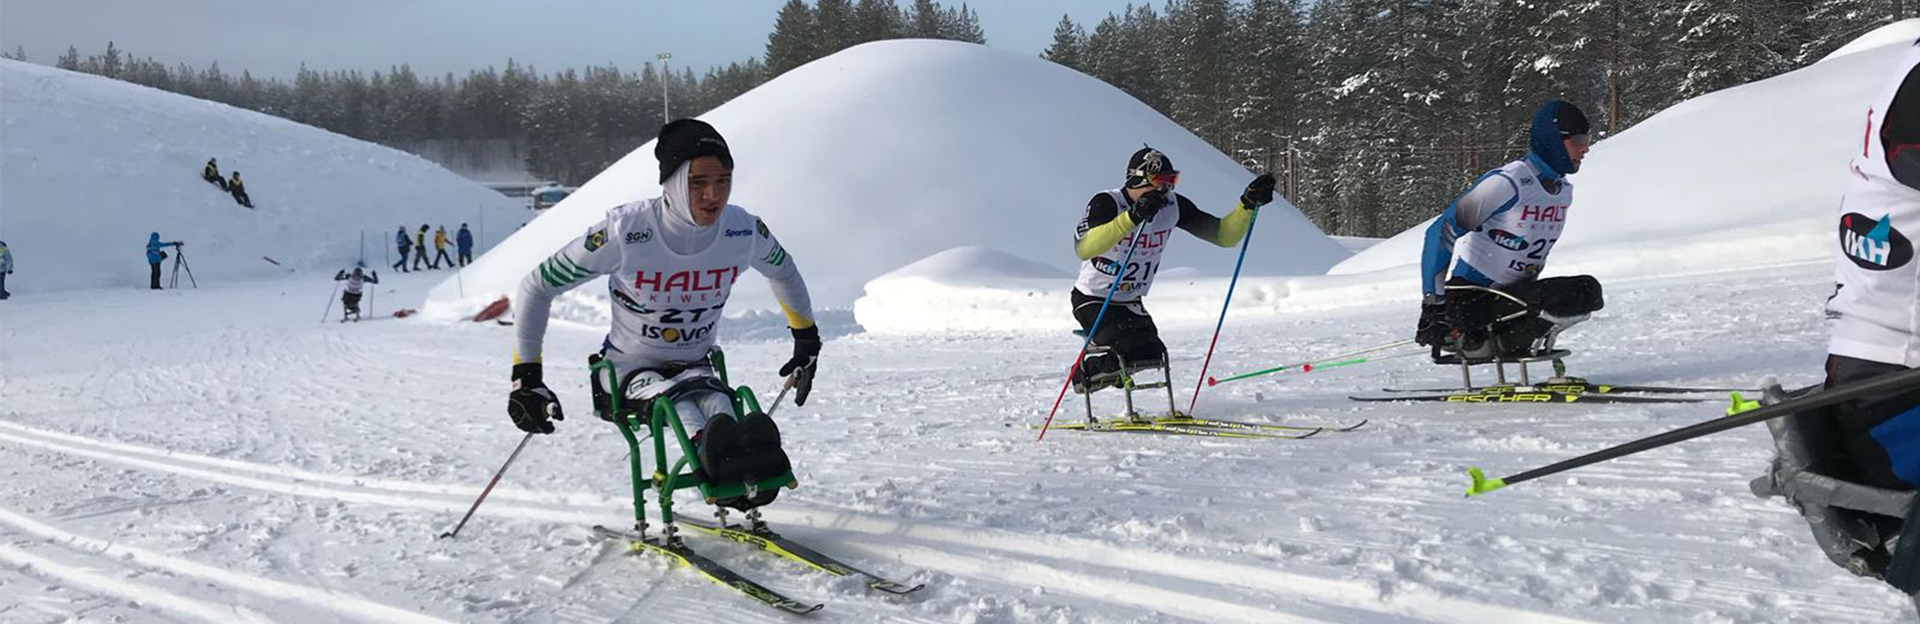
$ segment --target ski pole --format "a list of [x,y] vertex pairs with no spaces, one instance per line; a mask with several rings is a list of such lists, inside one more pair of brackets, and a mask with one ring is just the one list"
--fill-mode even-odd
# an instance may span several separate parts
[[1355,358],[1337,361],[1312,363],[1302,365],[1300,372],[1305,373],[1331,368],[1376,362],[1384,360],[1423,355],[1428,352],[1421,350],[1380,356]]
[[324,308],[322,318],[318,321],[323,323],[325,322],[330,312],[331,306],[334,296],[338,294],[339,282],[335,281],[332,292],[331,292]]
[[534,434],[529,431],[519,443],[506,461],[496,473],[458,524],[452,530],[438,536],[439,540],[455,537],[474,514],[500,480],[509,467],[532,438]]
[[[1275,367],[1249,373],[1241,374],[1219,379],[1207,378],[1207,385],[1212,386],[1222,383],[1282,372],[1289,369],[1312,367],[1318,363],[1341,360],[1413,344],[1417,341],[1413,339],[1407,339],[1365,348],[1353,351]],[[1317,368],[1325,368],[1324,365]]]
[[784,382],[780,391],[777,395],[775,400],[765,413],[769,418],[776,411],[795,384],[797,379],[798,374],[796,373],[787,377]]
[[1197,398],[1206,379],[1206,374],[1227,314],[1243,263],[1250,245],[1254,225],[1257,221],[1258,211],[1255,210],[1249,220],[1248,227],[1242,242],[1239,254],[1216,327],[1209,345],[1189,406],[1188,414],[1192,414],[1197,403]]
[[[1920,387],[1920,369],[1908,369],[1799,398],[1672,430],[1503,478],[1487,479],[1479,467],[1469,467],[1470,486],[1466,492],[1469,497],[1495,491],[1511,485],[1626,456],[1731,429],[1835,404],[1884,390]],[[1737,393],[1733,393],[1735,404],[1745,403]]]
[[1129,244],[1128,250],[1114,272],[1114,280],[1104,298],[1094,321],[1087,330],[1083,345],[1069,369],[1067,378],[1059,392],[1036,441],[1043,441],[1052,420],[1064,398],[1064,394],[1071,385],[1074,376],[1077,372],[1121,282],[1126,268],[1138,246],[1136,238],[1145,227],[1145,223],[1137,225],[1126,237]]

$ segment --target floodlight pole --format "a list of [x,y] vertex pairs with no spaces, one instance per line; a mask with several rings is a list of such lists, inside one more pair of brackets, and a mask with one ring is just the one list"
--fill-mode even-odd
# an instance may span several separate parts
[[668,68],[668,61],[671,57],[671,53],[659,53],[656,58],[660,61],[661,69],[661,80],[663,96],[663,124],[671,121],[669,85],[671,78]]

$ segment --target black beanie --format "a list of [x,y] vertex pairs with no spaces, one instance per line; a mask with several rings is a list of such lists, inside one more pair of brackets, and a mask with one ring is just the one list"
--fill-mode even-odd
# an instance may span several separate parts
[[734,162],[724,138],[710,124],[694,119],[678,119],[661,126],[656,143],[655,153],[660,172],[659,182],[664,183],[685,163],[702,156],[717,156],[730,171],[734,166]]

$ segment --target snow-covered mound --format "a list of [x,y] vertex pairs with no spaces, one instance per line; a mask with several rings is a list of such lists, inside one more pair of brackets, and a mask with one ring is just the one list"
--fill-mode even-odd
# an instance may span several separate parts
[[1911,18],[1885,25],[1874,29],[1823,57],[1821,62],[1842,56],[1892,45],[1909,44],[1920,38],[1920,18]]
[[862,328],[875,332],[907,332],[941,327],[953,329],[1043,329],[1071,325],[1065,294],[1073,279],[1069,272],[991,249],[969,245],[943,251],[870,281],[865,287],[867,295],[854,303],[854,316]]
[[[1906,46],[1884,46],[1830,59],[1784,75],[1716,92],[1675,105],[1613,138],[1595,144],[1580,173],[1571,176],[1577,190],[1565,236],[1556,246],[1550,274],[1592,273],[1601,278],[1673,274],[1828,258],[1833,252],[1832,213],[1843,191],[1849,159],[1858,151],[1869,101],[1890,78]],[[1401,279],[1412,294],[1425,222],[1338,264],[1330,273],[1345,274],[1394,269],[1386,278]],[[1920,22],[1911,20],[1888,28],[1915,28]]]
[[[956,42],[909,40],[860,45],[792,71],[702,116],[727,137],[737,163],[732,201],[763,217],[799,262],[819,306],[846,307],[867,281],[942,249],[971,244],[1019,254],[1064,271],[1076,264],[1069,241],[1087,200],[1096,191],[1119,186],[1127,157],[1145,142],[1167,153],[1183,173],[1179,190],[1216,215],[1229,209],[1252,175],[1212,147],[1121,91],[1066,68],[1023,54]],[[452,283],[441,284],[430,297],[428,312],[461,312],[512,289],[534,266],[618,204],[659,194],[652,142],[635,150],[482,259],[465,277],[463,298]],[[1246,267],[1250,274],[1318,274],[1347,255],[1289,204],[1278,202],[1263,209],[1256,245]],[[1235,251],[1195,242],[1168,260],[1225,274],[1232,267]],[[735,289],[746,300],[731,309],[771,305],[757,277]],[[584,297],[605,298],[605,288],[590,285],[577,290]]]
[[[271,116],[100,77],[0,59],[0,235],[17,259],[18,271],[6,284],[16,294],[101,286],[143,286],[147,280],[144,251],[149,232],[187,242],[188,264],[200,282],[269,275],[305,268],[328,269],[349,265],[359,258],[363,229],[369,266],[379,266],[397,226],[446,225],[451,236],[462,222],[471,224],[480,248],[502,237],[526,218],[515,202],[412,155]],[[257,208],[249,211],[199,176],[208,158],[218,158],[224,175],[238,169]]]

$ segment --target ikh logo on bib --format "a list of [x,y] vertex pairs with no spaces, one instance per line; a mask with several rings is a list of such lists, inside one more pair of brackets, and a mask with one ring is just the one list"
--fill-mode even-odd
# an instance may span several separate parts
[[1531,245],[1524,237],[1501,229],[1493,229],[1486,234],[1496,245],[1509,250],[1519,251],[1527,248]]
[[1912,242],[1902,233],[1892,227],[1890,214],[1875,220],[1858,213],[1848,213],[1842,217],[1839,228],[1840,240],[1843,254],[1856,265],[1863,269],[1877,271],[1893,270],[1904,266],[1912,260],[1914,253]]

